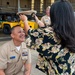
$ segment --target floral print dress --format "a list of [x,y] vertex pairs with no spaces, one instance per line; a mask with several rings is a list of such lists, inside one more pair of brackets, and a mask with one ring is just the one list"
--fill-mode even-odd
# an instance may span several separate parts
[[61,44],[60,45],[61,41],[57,39],[55,33],[54,33],[52,28],[50,27],[46,27],[48,28],[40,28],[35,30],[31,30],[31,28],[28,32],[28,33],[30,37],[30,39],[27,39],[28,43],[27,41],[27,46],[29,46],[31,48],[36,49],[39,53],[38,61],[36,67],[40,70],[44,72],[48,75],[75,75],[75,53],[68,52],[70,51],[66,48],[63,48]]

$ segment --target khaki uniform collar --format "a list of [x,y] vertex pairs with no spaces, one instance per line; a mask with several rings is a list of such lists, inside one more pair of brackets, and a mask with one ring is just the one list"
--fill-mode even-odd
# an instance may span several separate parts
[[45,15],[45,18],[48,18],[50,16]]
[[[16,45],[15,47],[14,43],[12,39],[10,42],[10,47],[11,51],[16,50]],[[21,45],[21,47],[22,49],[26,49],[26,44],[23,42]]]

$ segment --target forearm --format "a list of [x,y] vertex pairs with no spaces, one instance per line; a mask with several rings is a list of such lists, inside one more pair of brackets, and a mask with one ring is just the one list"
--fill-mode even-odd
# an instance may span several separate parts
[[22,14],[19,15],[20,19],[24,22],[24,29],[27,36],[28,33],[29,28],[30,30],[30,26],[28,25],[28,21],[26,16]]
[[24,22],[24,29],[26,34],[28,34],[28,30],[30,29],[30,25],[29,27],[28,22],[27,20],[25,21]]
[[44,23],[43,22],[39,20],[37,16],[35,16],[36,23],[40,26],[38,27],[45,27]]
[[39,20],[38,19],[37,23],[39,26],[40,27],[45,27],[44,23]]
[[5,75],[4,71],[2,70],[0,70],[0,75]]
[[26,64],[25,67],[25,75],[30,75],[31,71],[31,64]]
[[26,70],[25,75],[30,75],[30,73],[31,72],[27,71]]

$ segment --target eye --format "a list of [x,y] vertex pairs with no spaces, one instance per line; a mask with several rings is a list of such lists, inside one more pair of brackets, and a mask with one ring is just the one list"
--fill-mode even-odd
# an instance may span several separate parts
[[21,31],[18,31],[18,33],[21,33]]
[[19,33],[25,33],[24,30],[22,31],[17,32]]
[[24,29],[23,32],[24,33],[25,33]]

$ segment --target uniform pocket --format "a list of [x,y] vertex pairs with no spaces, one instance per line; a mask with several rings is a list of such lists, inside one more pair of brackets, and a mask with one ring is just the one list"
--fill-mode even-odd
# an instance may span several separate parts
[[10,55],[12,56],[9,56],[8,61],[8,63],[14,63],[18,61],[18,57],[14,55]]

